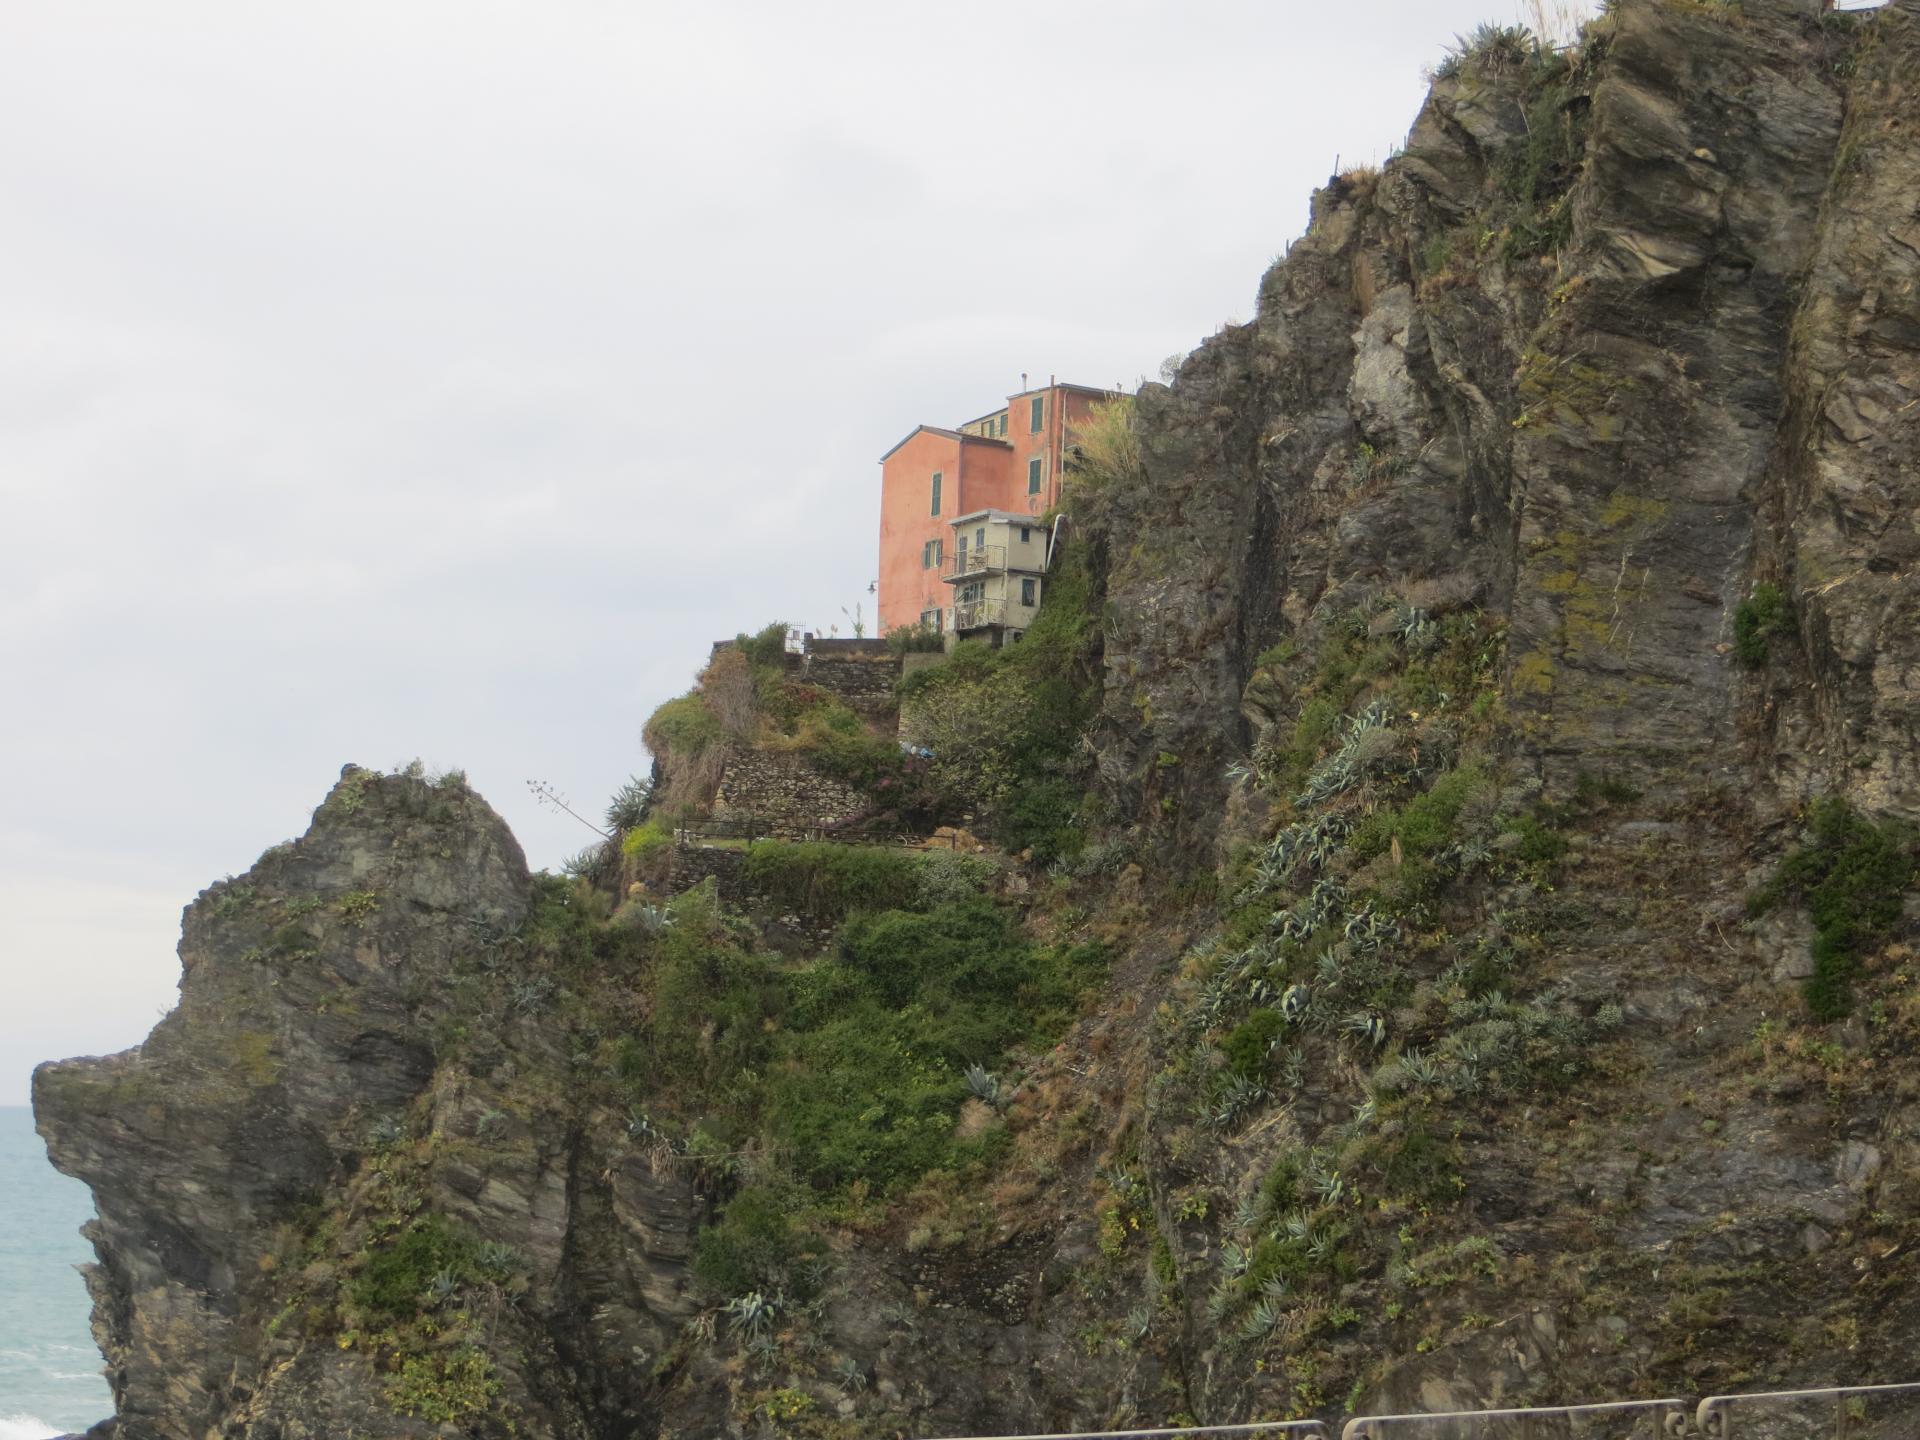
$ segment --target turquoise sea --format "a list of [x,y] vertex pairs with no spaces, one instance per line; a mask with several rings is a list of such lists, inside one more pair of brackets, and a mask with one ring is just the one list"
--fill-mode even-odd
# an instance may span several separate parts
[[93,1214],[88,1187],[53,1170],[26,1107],[0,1107],[0,1440],[34,1440],[82,1429],[112,1414],[112,1401],[89,1329],[90,1302],[75,1266],[92,1258],[91,1248],[76,1232]]

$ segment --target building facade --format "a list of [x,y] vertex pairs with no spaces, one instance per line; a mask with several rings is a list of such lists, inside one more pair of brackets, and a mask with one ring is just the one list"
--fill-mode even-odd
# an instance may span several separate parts
[[958,638],[979,636],[997,644],[1008,638],[1016,638],[1031,624],[1043,593],[1049,546],[1048,527],[1036,516],[989,509],[954,518],[952,525],[953,539],[943,578],[950,594],[941,629]]
[[877,609],[880,633],[917,623],[951,633],[962,588],[982,575],[949,584],[962,535],[955,521],[966,516],[968,538],[982,513],[998,513],[1038,533],[1037,520],[1057,505],[1065,457],[1080,421],[1117,392],[1050,381],[1047,386],[1010,395],[1005,406],[952,428],[920,425],[881,457],[882,479]]

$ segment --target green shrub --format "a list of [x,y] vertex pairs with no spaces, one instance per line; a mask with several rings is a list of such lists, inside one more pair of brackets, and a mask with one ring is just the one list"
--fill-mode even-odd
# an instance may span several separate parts
[[673,833],[659,818],[650,818],[626,832],[620,845],[623,853],[630,860],[643,861],[671,847],[673,843]]
[[1262,1080],[1268,1074],[1270,1046],[1286,1029],[1286,1018],[1277,1010],[1262,1008],[1254,1011],[1221,1041],[1220,1047],[1227,1060],[1230,1073],[1247,1080]]
[[1299,1151],[1289,1150],[1276,1157],[1261,1182],[1258,1193],[1260,1214],[1269,1219],[1290,1212],[1303,1203],[1306,1195],[1301,1183],[1305,1177],[1305,1166]]
[[733,644],[745,655],[752,669],[759,671],[784,667],[788,636],[792,628],[786,621],[775,621],[753,634],[739,633]]
[[1435,1137],[1419,1120],[1399,1119],[1373,1131],[1343,1158],[1353,1170],[1373,1176],[1382,1194],[1421,1205],[1449,1204],[1457,1199],[1461,1190],[1458,1147]]
[[1564,856],[1570,845],[1565,835],[1532,816],[1522,816],[1507,822],[1506,832],[1516,835],[1518,839],[1511,852],[1518,860],[1538,864],[1551,864]]
[[1641,792],[1629,783],[1611,774],[1581,770],[1576,777],[1574,796],[1578,803],[1588,806],[1621,803],[1630,803],[1640,798]]
[[896,626],[888,632],[886,638],[890,652],[897,656],[915,653],[935,653],[944,649],[944,636],[938,631],[925,625]]
[[475,1272],[475,1241],[445,1217],[431,1212],[417,1219],[371,1254],[350,1288],[353,1300],[360,1309],[393,1320],[404,1320],[419,1312],[433,1277],[445,1273],[468,1279]]
[[749,886],[782,904],[837,921],[858,910],[913,909],[920,899],[920,856],[912,852],[831,842],[789,842],[768,840],[753,843],[746,852],[745,872]]
[[719,1220],[700,1229],[692,1268],[697,1278],[717,1295],[733,1297],[756,1289],[771,1294],[788,1292],[787,1267],[816,1238],[798,1231],[790,1219],[791,1202],[782,1194],[764,1186],[743,1189],[732,1198]]
[[980,828],[1010,852],[1030,850],[1042,864],[1074,856],[1084,844],[1085,756],[1080,740],[1099,705],[1099,670],[1094,663],[1100,640],[1096,587],[1082,556],[1071,546],[1055,564],[1034,621],[1020,641],[995,652],[977,640],[958,643],[944,666],[919,672],[903,683],[900,693],[914,731],[933,754],[928,776],[955,808],[962,804],[977,812]]
[[488,1410],[500,1392],[500,1383],[486,1354],[473,1345],[462,1345],[444,1353],[410,1356],[402,1360],[399,1371],[385,1385],[386,1402],[399,1414],[439,1424],[449,1424],[468,1419]]
[[703,887],[676,897],[671,907],[675,923],[654,938],[655,957],[651,972],[650,1046],[661,1085],[685,1086],[700,1094],[717,1093],[744,1072],[764,1065],[770,1045],[770,1029],[786,1005],[785,979],[770,958],[746,950],[723,925],[711,888]]
[[1734,653],[1741,664],[1749,668],[1758,668],[1767,662],[1772,637],[1792,633],[1793,623],[1791,608],[1783,592],[1776,586],[1764,583],[1755,586],[1752,596],[1738,605],[1734,617]]
[[643,739],[649,750],[658,756],[669,752],[686,756],[697,755],[723,737],[723,728],[701,694],[696,692],[667,701],[655,710],[643,729]]
[[1488,785],[1488,777],[1477,764],[1464,764],[1438,778],[1428,790],[1409,799],[1402,807],[1379,809],[1356,828],[1348,844],[1357,859],[1369,859],[1386,852],[1395,838],[1400,841],[1404,861],[1421,861],[1433,857],[1453,842],[1460,813],[1470,799]]
[[1856,813],[1843,797],[1829,796],[1816,803],[1810,817],[1812,840],[1785,857],[1775,875],[1749,900],[1749,912],[1758,915],[1789,898],[1805,905],[1817,931],[1811,947],[1816,969],[1804,986],[1805,999],[1816,1018],[1827,1021],[1845,1016],[1851,1008],[1851,983],[1861,955],[1886,939],[1903,914],[1903,896],[1915,877],[1914,836],[1910,827],[1896,820],[1876,823]]
[[813,1184],[829,1188],[861,1179],[884,1193],[913,1181],[933,1168],[950,1169],[985,1154],[993,1139],[965,1143],[954,1138],[955,1119],[968,1094],[965,1070],[974,1063],[991,1068],[1012,1045],[1047,1042],[1064,1029],[1106,957],[1097,947],[1035,947],[1022,937],[1012,916],[982,899],[914,913],[858,914],[842,928],[839,953],[794,978],[779,1061],[767,1078],[770,1127],[799,1172]]
[[894,739],[869,734],[862,727],[851,730],[822,730],[809,732],[809,753],[816,767],[857,789],[874,804],[873,821],[894,823],[900,830],[924,832],[954,816],[957,807],[931,764],[923,758],[905,753]]

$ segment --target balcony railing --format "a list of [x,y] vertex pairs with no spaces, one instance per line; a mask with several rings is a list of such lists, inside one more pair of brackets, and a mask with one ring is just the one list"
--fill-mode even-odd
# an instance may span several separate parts
[[1004,571],[1006,567],[1006,545],[981,545],[958,550],[949,559],[943,571],[943,579],[952,582],[971,576]]
[[1006,623],[1006,601],[1002,598],[957,602],[952,611],[952,629],[957,633]]

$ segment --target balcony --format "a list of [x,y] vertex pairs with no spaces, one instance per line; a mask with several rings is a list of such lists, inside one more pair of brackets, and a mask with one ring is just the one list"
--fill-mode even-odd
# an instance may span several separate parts
[[942,572],[943,581],[953,583],[970,577],[1006,571],[1006,545],[983,545],[958,550],[948,561]]
[[958,602],[952,609],[952,630],[957,633],[1004,624],[1006,620],[1006,601],[1002,597]]

